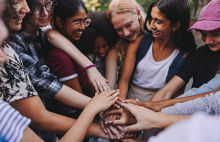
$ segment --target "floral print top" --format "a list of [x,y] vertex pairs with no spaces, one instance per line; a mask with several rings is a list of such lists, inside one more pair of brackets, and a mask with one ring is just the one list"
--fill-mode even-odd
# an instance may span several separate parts
[[24,69],[23,64],[16,52],[8,44],[4,44],[4,45],[2,48],[8,59],[6,62],[0,65],[0,99],[5,101],[9,103],[13,102],[13,101],[28,97],[32,97],[33,96],[38,95],[31,83],[31,82],[27,73]]

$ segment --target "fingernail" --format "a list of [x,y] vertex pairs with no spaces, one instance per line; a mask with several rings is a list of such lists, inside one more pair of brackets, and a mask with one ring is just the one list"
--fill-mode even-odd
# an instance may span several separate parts
[[108,121],[108,123],[112,123],[112,121]]
[[106,122],[103,123],[108,124],[107,120]]
[[127,132],[127,128],[124,128],[125,132]]

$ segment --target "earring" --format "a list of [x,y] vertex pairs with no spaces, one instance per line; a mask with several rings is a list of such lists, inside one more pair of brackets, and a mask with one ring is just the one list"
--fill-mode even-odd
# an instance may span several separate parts
[[173,31],[174,32],[175,32],[174,28]]

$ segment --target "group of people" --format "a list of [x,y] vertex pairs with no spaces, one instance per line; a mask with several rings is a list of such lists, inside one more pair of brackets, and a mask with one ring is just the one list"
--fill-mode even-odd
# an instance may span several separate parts
[[[44,141],[51,142],[55,140],[54,133],[62,141],[68,142],[89,141],[88,137],[98,137],[106,139],[129,142],[142,141],[158,142],[163,141],[219,141],[220,138],[217,133],[220,125],[218,116],[207,116],[203,114],[198,114],[189,119],[194,112],[204,112],[210,115],[220,115],[220,4],[220,0],[212,0],[201,10],[198,20],[194,25],[190,27],[190,9],[188,0],[154,0],[145,14],[141,6],[134,0],[111,0],[107,12],[94,12],[88,13],[85,3],[81,0],[0,0],[0,29],[1,33],[0,38],[1,47],[0,54],[0,99],[0,136],[3,141]],[[194,37],[191,31],[193,29],[201,33],[205,45],[200,47],[196,46]],[[193,77],[192,89],[184,93],[185,84]],[[178,123],[156,135],[160,128],[165,128],[184,119],[188,120]],[[195,127],[191,133],[184,133],[191,127]],[[142,134],[138,132],[145,130]],[[94,123],[94,119],[99,123]]]

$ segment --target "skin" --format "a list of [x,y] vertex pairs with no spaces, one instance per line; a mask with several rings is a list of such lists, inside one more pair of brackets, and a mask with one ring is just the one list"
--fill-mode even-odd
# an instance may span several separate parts
[[[85,10],[82,8],[80,8],[78,12],[74,15],[68,19],[67,19],[66,23],[63,24],[64,21],[59,17],[56,19],[57,23],[60,27],[61,28],[61,32],[65,37],[71,41],[75,41],[80,39],[81,35],[85,28],[83,22],[83,21],[87,19],[87,15]],[[73,89],[77,91],[78,92],[83,93],[82,89],[79,82],[78,77],[75,77],[75,78],[65,81],[62,83]],[[81,26],[79,28],[75,28],[73,21],[74,22],[81,22]]]
[[118,34],[120,36],[125,39],[129,41],[135,41],[138,36],[140,32],[140,28],[139,19],[141,18],[140,11],[141,10],[137,10],[137,12],[135,14],[130,12],[128,13],[122,13],[118,14],[111,19],[112,23]]
[[[163,100],[171,98],[171,96],[181,88],[185,83],[185,81],[181,78],[177,76],[174,76],[165,86],[154,95],[150,101],[156,101]],[[215,52],[220,50],[220,28],[210,31],[206,31],[202,30],[199,31],[202,33],[202,40],[208,45],[209,49]]]
[[[48,132],[52,132],[58,134],[65,134],[71,127],[75,122],[77,120],[60,115],[47,111],[39,97],[40,96],[34,96],[32,97],[25,98],[23,99],[17,100],[11,103],[11,105],[23,115],[31,119],[32,120],[30,126],[31,126],[36,129]],[[98,124],[91,124],[88,130],[87,136],[96,136],[105,138],[109,138],[106,134],[105,135]],[[64,89],[62,89],[58,94],[58,98],[60,92],[61,99],[66,100],[70,104],[74,103],[69,100],[74,100],[73,98],[69,98],[62,94],[69,94],[73,93],[74,94],[73,90],[65,86],[64,85]],[[23,1],[19,1],[16,6],[21,8],[17,10],[18,14],[21,13],[25,15],[24,11],[29,12],[29,8],[25,5],[24,5]],[[79,98],[79,100],[74,102],[76,103],[75,104],[83,108],[88,102],[84,104],[83,103],[79,103],[80,101],[83,102],[85,98],[80,94],[76,92],[75,91],[76,95],[74,98]],[[13,24],[12,24],[9,30],[16,30],[17,26],[17,24],[14,28]],[[43,16],[47,15],[46,11],[42,11],[41,15]],[[35,16],[37,19],[34,19],[39,22],[38,19],[41,17]],[[34,27],[37,27],[32,25],[33,27],[34,28],[29,31],[35,31]],[[10,22],[14,22],[13,19],[9,19]],[[31,27],[29,24],[27,27]],[[28,129],[27,132],[31,132]],[[27,10],[23,9],[27,8]]]
[[[152,15],[152,20],[150,23],[150,28],[154,31],[152,31],[154,39],[153,42],[153,54],[154,60],[158,62],[163,60],[167,58],[172,54],[176,47],[173,40],[172,39],[172,34],[174,29],[175,31],[178,27],[178,25],[171,25],[171,22],[164,17],[159,10],[156,6],[152,8],[151,17]],[[132,74],[136,58],[136,53],[143,36],[141,36],[134,42],[129,44],[126,55],[122,71],[122,75],[118,84],[118,89],[122,90],[121,91],[119,96],[123,99],[125,99],[128,91],[128,85],[131,75]]]
[[[64,24],[65,25],[60,27],[62,30],[62,34],[71,41],[79,40],[82,34],[82,33],[85,29],[85,28],[84,24],[82,24],[87,18],[87,16],[86,11],[82,8],[80,8],[78,12],[73,16],[67,20],[68,21]],[[74,26],[74,22],[81,22],[81,24],[79,28],[77,28]]]
[[104,37],[100,36],[99,36],[95,38],[94,43],[94,47],[93,51],[100,59],[104,59],[106,56],[110,48],[110,47],[108,43]]
[[[45,31],[45,36],[46,38],[53,46],[58,48],[64,51],[65,52],[75,61],[83,68],[93,64],[88,58],[84,55],[73,45],[71,41],[70,41],[62,35],[57,31],[52,29]],[[91,83],[95,89],[95,91],[99,93],[105,90],[110,90],[109,86],[106,83],[108,82],[100,73],[95,67],[90,67],[92,68],[86,69],[86,71],[88,76]]]

